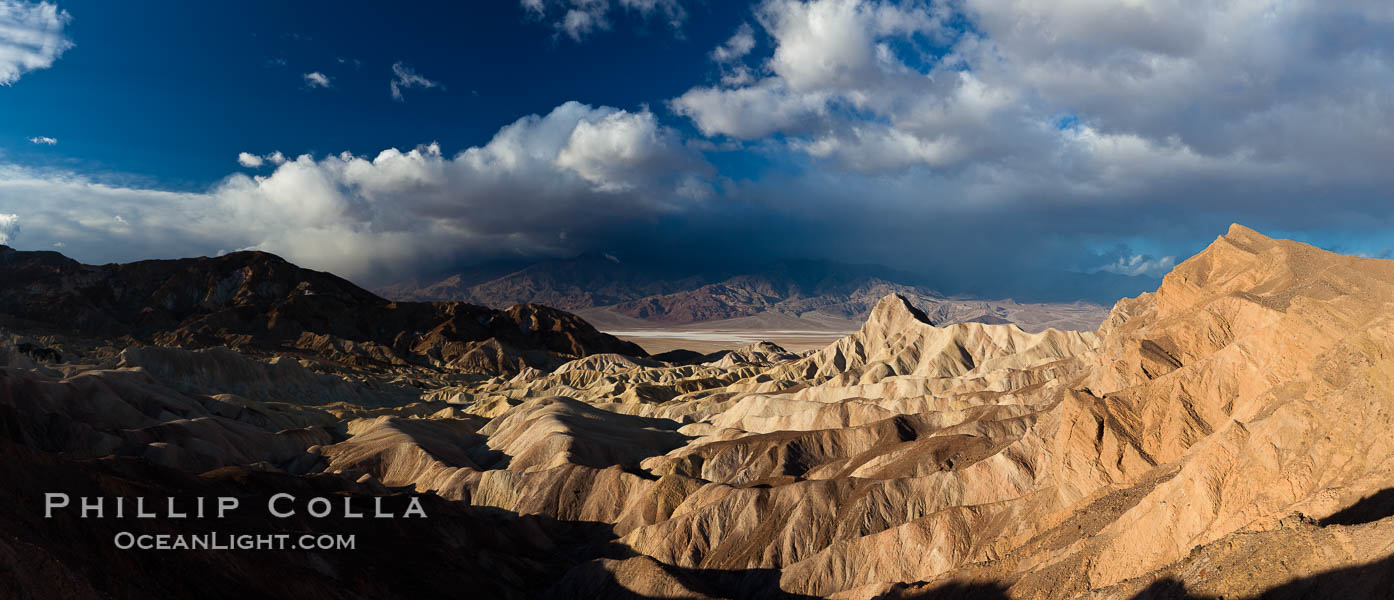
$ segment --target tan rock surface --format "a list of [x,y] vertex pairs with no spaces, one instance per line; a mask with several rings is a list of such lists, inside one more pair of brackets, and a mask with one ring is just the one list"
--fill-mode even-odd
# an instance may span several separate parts
[[434,492],[459,504],[559,527],[585,527],[587,544],[553,572],[553,597],[806,597],[1169,598],[1188,592],[1213,596],[1370,597],[1390,591],[1394,485],[1394,262],[1337,255],[1235,226],[1203,252],[1177,266],[1156,292],[1120,301],[1096,333],[973,322],[940,326],[903,296],[886,295],[857,332],[805,356],[762,343],[705,362],[674,362],[598,352],[547,368],[520,368],[486,378],[363,375],[347,364],[332,368],[284,357],[252,359],[231,350],[130,347],[85,365],[0,343],[0,404],[12,440],[48,452],[139,457],[172,469],[198,471],[232,464]]

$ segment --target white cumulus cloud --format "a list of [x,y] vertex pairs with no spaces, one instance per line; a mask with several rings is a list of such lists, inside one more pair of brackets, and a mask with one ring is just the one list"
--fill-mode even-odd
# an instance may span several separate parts
[[64,29],[71,20],[69,13],[48,2],[31,3],[14,0],[0,0],[0,85],[10,86],[25,73],[50,67],[73,43],[65,34]]
[[19,232],[19,215],[10,213],[0,213],[0,244],[10,244],[14,238]]
[[249,168],[259,168],[265,163],[264,159],[260,156],[254,155],[247,152],[240,152],[237,157],[237,161],[241,166]]
[[36,136],[28,138],[28,141],[37,145],[48,145],[50,146],[57,145],[58,141],[56,138],[45,136]]
[[647,111],[636,113],[617,111],[592,119],[578,121],[556,156],[555,164],[576,173],[602,191],[628,191],[643,185],[646,174],[658,172],[679,172],[700,170],[701,166],[683,145],[677,133],[658,124],[653,114]]
[[330,88],[331,82],[329,77],[320,72],[317,71],[304,74],[302,77],[306,85],[311,88]]
[[[1394,153],[1394,14],[1388,1],[1248,0],[1210,3],[1179,0],[760,0],[751,19],[710,51],[713,71],[667,105],[709,139],[685,140],[653,113],[568,103],[502,127],[489,143],[452,154],[433,144],[363,156],[253,155],[267,171],[232,175],[205,192],[188,194],[130,187],[70,174],[0,168],[0,213],[19,215],[36,247],[63,239],[75,256],[106,260],[184,255],[248,247],[275,251],[307,265],[357,276],[463,256],[605,250],[632,256],[615,232],[648,231],[689,232],[700,250],[786,256],[826,254],[925,269],[961,274],[1064,267],[1124,274],[1159,274],[1190,253],[1234,220],[1279,231],[1388,231],[1394,174],[1385,164]],[[682,23],[681,3],[637,0],[520,0],[524,11],[571,38],[564,21],[575,11],[574,38],[621,26],[625,13]],[[394,98],[440,85],[398,62],[389,83]],[[1121,240],[1138,245],[1103,256],[1089,252]],[[732,168],[719,176],[700,154]]]
[[0,164],[0,212],[25,218],[27,236],[40,246],[65,241],[70,256],[97,261],[212,254],[221,249],[254,248],[277,253],[297,263],[353,277],[371,278],[388,271],[464,255],[493,256],[512,253],[567,254],[621,226],[689,209],[681,190],[693,186],[689,179],[711,171],[698,155],[686,149],[675,132],[658,124],[653,114],[567,102],[545,115],[530,115],[500,129],[489,143],[448,156],[435,143],[408,150],[387,149],[372,157],[345,153],[327,156],[238,155],[278,165],[268,176],[234,173],[203,193],[171,192],[103,182],[72,173],[37,171]]
[[[783,134],[787,148],[853,171],[871,173],[992,164],[1011,170],[1045,171],[1062,168],[1061,158],[1092,151],[1090,143],[1133,143],[1137,148],[1170,149],[1216,165],[1231,165],[1239,157],[1251,170],[1289,166],[1330,180],[1382,177],[1381,168],[1368,158],[1394,153],[1394,25],[1387,2],[1330,3],[1313,0],[1255,0],[1215,3],[1160,0],[1112,1],[965,0],[960,2],[865,0],[763,0],[756,11],[758,25],[774,42],[769,56],[743,55],[738,68],[723,69],[721,85],[696,86],[669,103],[674,111],[691,119],[705,135],[754,139]],[[728,61],[747,46],[739,34],[713,52],[713,58]]]
[[258,155],[245,152],[240,152],[237,158],[237,162],[242,166],[248,168],[256,169],[268,164],[275,166],[279,166],[285,163],[289,160],[281,151],[274,151],[264,155]]

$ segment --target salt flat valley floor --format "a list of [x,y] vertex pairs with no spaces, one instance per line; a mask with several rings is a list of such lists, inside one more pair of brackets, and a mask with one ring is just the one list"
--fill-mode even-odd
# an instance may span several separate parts
[[653,329],[604,330],[604,332],[623,340],[635,343],[650,353],[655,354],[682,349],[705,353],[736,349],[763,341],[773,343],[793,352],[803,352],[821,348],[855,331],[730,329],[655,328]]

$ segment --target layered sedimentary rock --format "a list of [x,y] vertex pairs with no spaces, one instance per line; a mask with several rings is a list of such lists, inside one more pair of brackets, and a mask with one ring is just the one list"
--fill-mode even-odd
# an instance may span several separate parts
[[[1394,262],[1337,255],[1235,226],[1201,253],[1177,266],[1157,291],[1119,302],[1098,332],[1025,331],[1011,324],[942,323],[901,295],[881,298],[857,333],[805,355],[762,343],[718,356],[664,360],[607,352],[477,377],[362,377],[351,364],[312,369],[291,356],[246,356],[230,350],[133,347],[106,350],[42,336],[6,341],[0,357],[0,411],[6,443],[91,479],[85,459],[144,465],[171,481],[214,468],[264,473],[255,486],[341,485],[350,494],[420,492],[441,497],[448,536],[472,536],[482,521],[506,528],[473,549],[434,538],[422,540],[499,567],[481,574],[496,596],[610,597],[1053,598],[1163,598],[1183,596],[1373,597],[1390,592],[1394,493]],[[76,555],[50,551],[72,589],[120,589],[82,566],[102,552],[91,547]],[[45,548],[45,532],[23,523],[0,521],[28,544]],[[33,569],[32,562],[0,552],[0,568]],[[259,563],[239,566],[283,576],[289,572]],[[60,361],[43,349],[69,350]]]
[[[941,327],[897,297],[880,303],[860,332],[808,357],[782,362],[717,388],[696,391],[653,405],[614,403],[614,395],[598,388],[599,399],[581,388],[570,394],[618,411],[668,417],[694,439],[642,464],[655,480],[641,489],[624,485],[628,514],[654,513],[653,523],[624,521],[622,542],[647,558],[678,569],[779,573],[783,593],[868,598],[900,588],[926,590],[955,581],[991,582],[1020,597],[1131,596],[1187,557],[1238,536],[1280,535],[1297,513],[1319,520],[1391,485],[1386,434],[1391,406],[1386,321],[1394,291],[1394,267],[1389,262],[1338,256],[1305,245],[1269,239],[1237,225],[1202,254],[1178,266],[1157,292],[1121,302],[1097,335],[1051,331],[1030,335],[1007,325],[959,324]],[[1389,549],[1370,545],[1324,563],[1332,568],[1385,557]],[[1210,571],[1181,572],[1180,584],[1214,588]],[[1275,586],[1290,577],[1279,562],[1259,575]],[[528,386],[546,388],[545,377],[508,388],[526,398]],[[631,574],[636,569],[611,563],[607,572]]]

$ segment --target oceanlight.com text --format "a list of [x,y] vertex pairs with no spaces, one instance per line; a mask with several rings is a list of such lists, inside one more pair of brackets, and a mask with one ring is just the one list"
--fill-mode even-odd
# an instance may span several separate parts
[[229,534],[217,532],[194,534],[137,534],[129,532],[120,532],[113,537],[117,548],[123,550],[338,550],[352,550],[356,548],[356,536],[351,534]]

